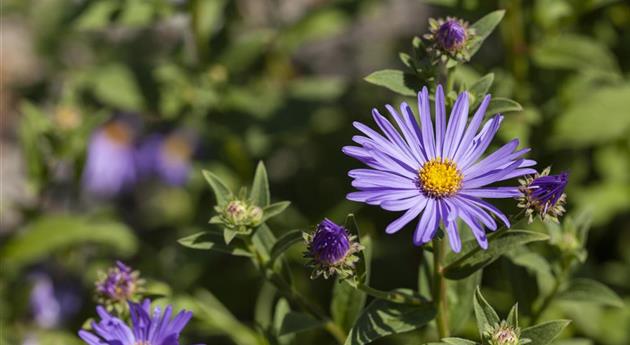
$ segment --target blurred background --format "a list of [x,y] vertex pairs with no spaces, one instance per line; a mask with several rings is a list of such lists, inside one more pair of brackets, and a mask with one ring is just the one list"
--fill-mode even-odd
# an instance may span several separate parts
[[[2,0],[0,7],[1,52],[0,72],[1,136],[0,273],[0,342],[8,344],[81,344],[75,333],[94,312],[93,289],[97,274],[120,259],[141,272],[151,290],[181,304],[206,303],[186,332],[184,342],[249,345],[257,316],[256,296],[267,291],[248,260],[206,251],[196,251],[179,246],[176,239],[207,229],[215,201],[200,172],[208,168],[236,188],[250,183],[257,160],[263,160],[268,168],[273,201],[291,200],[291,209],[269,223],[275,233],[312,226],[326,216],[341,223],[348,212],[356,212],[363,232],[370,233],[375,241],[372,281],[380,289],[416,286],[419,257],[408,230],[387,237],[382,230],[396,215],[344,200],[351,187],[346,172],[360,164],[340,153],[355,133],[351,121],[370,121],[370,110],[403,98],[362,80],[375,69],[402,68],[397,52],[409,50],[412,37],[426,33],[428,17],[456,16],[472,22],[494,9],[507,9],[504,20],[468,66],[458,67],[458,80],[472,80],[492,71],[496,79],[491,94],[516,99],[525,110],[507,114],[495,145],[515,137],[534,149],[529,155],[543,167],[570,171],[568,214],[591,213],[593,220],[587,246],[589,258],[577,274],[606,283],[625,299],[626,308],[617,309],[585,304],[554,303],[551,315],[575,320],[566,333],[574,339],[565,344],[630,344],[630,17],[630,3],[612,0],[498,1],[462,0],[425,1],[411,0],[212,0]],[[483,283],[500,312],[506,312],[518,294],[504,273],[515,268],[503,258],[487,270]],[[298,288],[326,308],[333,281],[311,281],[298,247],[289,256]],[[332,341],[319,330],[297,335],[298,344],[326,344]],[[421,340],[418,332],[383,339],[377,344],[416,344]],[[476,338],[473,326],[463,328],[460,334]]]

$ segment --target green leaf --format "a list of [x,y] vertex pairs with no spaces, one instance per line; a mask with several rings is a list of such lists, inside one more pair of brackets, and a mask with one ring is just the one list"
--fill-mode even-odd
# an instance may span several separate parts
[[99,69],[92,71],[89,77],[89,82],[96,97],[101,101],[111,106],[120,108],[126,110],[142,110],[144,106],[144,100],[136,78],[128,66],[116,63],[97,67]]
[[531,340],[530,345],[546,345],[552,342],[562,331],[570,322],[570,320],[554,320],[526,328],[521,331],[521,339],[527,338]]
[[261,160],[258,164],[255,175],[250,194],[250,198],[254,204],[261,207],[265,207],[269,205],[270,201],[270,195],[268,179],[267,172],[263,162]]
[[492,327],[496,324],[500,323],[500,319],[496,312],[493,308],[486,300],[481,293],[480,289],[478,287],[473,298],[474,311],[477,322],[478,329],[480,333],[480,337],[483,338],[483,334],[486,329]]
[[602,305],[622,308],[624,305],[623,301],[615,292],[605,285],[594,280],[583,278],[579,278],[571,281],[566,289],[559,293],[556,298],[563,300],[594,303]]
[[223,229],[223,234],[224,240],[226,245],[229,245],[236,236],[238,233],[238,232],[233,230],[227,229]]
[[308,314],[298,312],[290,311],[285,315],[283,319],[280,327],[279,336],[281,336],[301,332],[320,327],[322,326],[322,322],[316,319]]
[[273,246],[270,253],[270,263],[272,263],[286,251],[295,244],[304,242],[303,233],[301,230],[292,230],[279,237]]
[[273,326],[273,334],[276,338],[279,344],[286,345],[290,344],[294,337],[293,335],[287,335],[280,337],[281,332],[283,323],[288,314],[291,312],[290,303],[284,298],[280,298],[275,306]]
[[466,339],[453,337],[450,337],[446,338],[441,338],[442,342],[451,345],[473,345],[478,344],[474,341],[473,341]]
[[488,92],[494,80],[494,73],[489,73],[484,76],[476,81],[475,83],[471,85],[468,91],[470,93],[474,96],[474,102],[471,107],[474,108],[481,103],[484,97]]
[[[433,305],[429,304],[417,306],[395,303],[380,299],[375,299],[367,306],[358,319],[348,336],[345,345],[363,345],[385,336],[407,332],[420,328],[435,318],[436,312]],[[401,289],[400,292],[414,294],[409,290],[405,290]]]
[[230,190],[222,180],[217,176],[211,172],[207,170],[202,171],[204,177],[212,189],[216,200],[218,205],[221,206],[227,204],[232,196],[232,192]]
[[513,112],[518,111],[522,111],[523,109],[521,105],[517,102],[510,99],[500,97],[496,97],[491,99],[487,109],[485,113],[492,115],[499,113]]
[[264,207],[263,210],[263,222],[283,212],[286,208],[290,206],[291,202],[289,201],[281,201],[283,202],[278,202]]
[[73,246],[84,245],[90,243],[106,246],[114,250],[115,254],[121,257],[129,256],[136,252],[138,245],[137,239],[131,229],[121,223],[110,221],[103,221],[76,215],[50,215],[36,219],[27,225],[19,234],[9,240],[0,253],[1,261],[11,265],[25,265],[42,259],[56,252]]
[[224,237],[222,233],[214,232],[201,232],[179,239],[178,242],[182,245],[189,248],[203,250],[211,250],[238,256],[251,257],[251,253],[244,248],[238,246],[234,243],[226,246]]
[[479,49],[487,37],[493,32],[496,27],[501,21],[505,13],[505,10],[498,10],[488,14],[473,24],[471,25],[471,29],[474,29],[475,35],[472,40],[470,51],[470,56],[473,56]]
[[548,236],[544,234],[540,233],[523,230],[506,230],[493,233],[488,236],[488,249],[483,251],[474,238],[463,243],[461,254],[450,253],[446,258],[446,265],[443,270],[443,275],[449,279],[462,279],[470,275],[493,262],[505,253],[510,251],[517,247],[531,242],[547,240]]
[[[343,329],[348,332],[359,316],[366,302],[366,294],[362,291],[353,287],[344,280],[341,281],[337,280],[333,289],[333,295],[330,308],[333,321]],[[366,261],[365,266],[366,270],[363,276],[365,284],[369,283],[370,276],[371,244],[371,238],[368,236],[364,236],[361,241],[365,253],[364,257]]]
[[368,82],[376,85],[385,87],[399,94],[406,96],[415,96],[417,93],[416,88],[417,80],[411,75],[398,70],[387,69],[374,72],[364,78]]
[[628,99],[630,99],[630,83],[621,86],[607,87],[599,87],[586,96],[581,98],[569,106],[564,112],[559,115],[554,127],[554,142],[560,146],[573,148],[605,143],[620,138],[627,137],[630,126],[630,116],[628,116]]
[[595,70],[613,73],[618,73],[619,69],[615,60],[614,54],[602,43],[594,39],[589,37],[570,34],[564,34],[555,36],[546,36],[538,45],[534,47],[532,55],[534,63],[541,67],[552,69],[573,69],[581,71],[588,70]]
[[507,320],[508,324],[513,327],[518,327],[518,303],[511,308],[511,309],[508,315]]
[[473,300],[469,297],[473,295],[477,287],[481,284],[482,273],[481,269],[473,274],[466,278],[449,283],[447,296],[448,296],[449,317],[448,319],[451,331],[455,333],[463,326],[465,325],[471,314],[473,306]]

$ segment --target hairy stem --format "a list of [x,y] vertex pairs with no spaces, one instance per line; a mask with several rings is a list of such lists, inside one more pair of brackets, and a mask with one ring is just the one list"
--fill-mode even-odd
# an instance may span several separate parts
[[437,312],[436,321],[439,337],[444,338],[449,336],[448,321],[448,311],[446,291],[446,279],[443,277],[442,272],[445,249],[445,241],[437,238],[437,237],[433,239],[434,261],[433,290],[433,299]]

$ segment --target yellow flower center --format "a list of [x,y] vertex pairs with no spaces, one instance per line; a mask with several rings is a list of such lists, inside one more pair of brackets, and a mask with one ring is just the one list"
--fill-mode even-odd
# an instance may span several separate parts
[[424,164],[418,172],[420,186],[424,193],[430,197],[436,198],[440,198],[453,195],[461,189],[463,176],[462,175],[454,163],[448,160],[443,160],[440,158],[436,158]]

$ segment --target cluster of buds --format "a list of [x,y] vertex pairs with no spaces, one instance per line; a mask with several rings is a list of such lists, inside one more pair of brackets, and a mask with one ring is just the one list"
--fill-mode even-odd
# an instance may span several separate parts
[[126,306],[128,302],[138,299],[139,295],[143,290],[144,281],[140,279],[138,271],[133,271],[131,268],[120,261],[117,261],[114,267],[109,268],[107,272],[101,272],[100,277],[96,283],[96,300],[100,303],[108,306],[117,304]]
[[504,320],[499,323],[487,328],[484,333],[484,337],[488,345],[519,345],[526,344],[530,339],[520,339],[520,331],[519,327],[510,324]]
[[329,219],[325,219],[317,225],[313,233],[304,233],[303,235],[307,246],[307,250],[303,256],[310,259],[309,265],[313,268],[311,279],[322,276],[326,279],[335,275],[340,279],[345,279],[354,276],[356,272],[355,265],[360,259],[356,254],[364,248],[356,241],[356,236],[350,235],[344,227],[336,224]]
[[244,235],[250,234],[252,230],[261,224],[263,220],[263,212],[262,208],[246,200],[235,199],[222,206],[216,206],[215,209],[219,214],[210,221],[213,223],[223,224],[228,229]]
[[471,40],[475,33],[473,29],[469,28],[468,23],[460,19],[449,17],[446,19],[429,19],[429,33],[423,36],[429,43],[428,52],[443,62],[451,58],[463,62],[470,60],[469,48]]
[[563,172],[558,175],[549,175],[550,171],[550,166],[541,172],[523,179],[519,180],[521,195],[518,206],[525,209],[526,214],[529,218],[531,224],[535,215],[539,215],[542,220],[550,219],[558,223],[558,218],[564,214],[565,210],[564,205],[566,201],[566,195],[564,191],[568,183],[568,172]]

